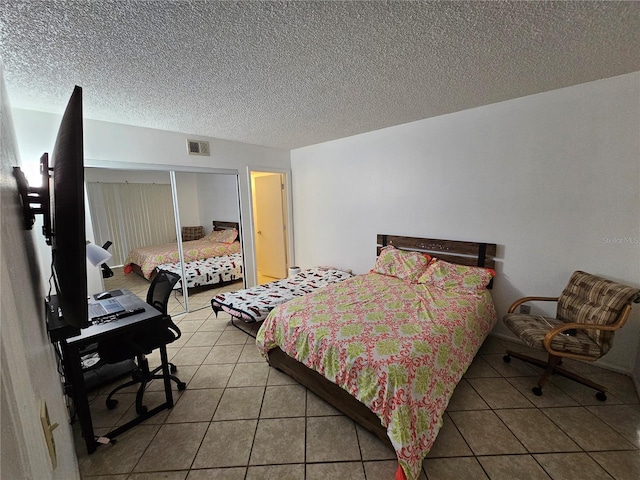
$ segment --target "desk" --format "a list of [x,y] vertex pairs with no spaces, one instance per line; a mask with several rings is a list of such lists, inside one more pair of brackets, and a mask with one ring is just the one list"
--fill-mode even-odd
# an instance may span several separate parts
[[[95,438],[87,394],[85,387],[83,371],[80,353],[87,345],[125,334],[134,333],[138,330],[147,329],[152,325],[157,325],[158,329],[166,328],[170,319],[129,291],[123,289],[117,299],[126,310],[144,308],[144,312],[106,323],[92,325],[84,329],[69,332],[69,327],[57,316],[57,304],[53,310],[56,314],[50,314],[52,309],[48,309],[48,329],[52,342],[59,344],[62,355],[63,368],[66,382],[70,385],[71,395],[89,454],[93,453],[99,444]],[[173,400],[169,376],[170,375],[166,348],[164,345],[159,348],[160,352],[165,391],[165,402],[125,424],[102,436],[111,439],[165,409],[173,408]],[[53,296],[50,303],[53,307],[56,300]],[[75,335],[66,338],[68,334]]]

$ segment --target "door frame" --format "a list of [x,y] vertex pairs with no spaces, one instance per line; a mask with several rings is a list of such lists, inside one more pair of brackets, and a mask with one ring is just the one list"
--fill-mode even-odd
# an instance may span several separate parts
[[251,175],[253,172],[257,173],[262,172],[282,174],[284,183],[285,200],[283,204],[286,216],[286,251],[289,264],[287,267],[295,265],[294,231],[293,220],[291,173],[290,169],[284,169],[269,167],[251,166],[247,166],[246,177],[249,187],[249,204],[250,216],[248,224],[250,231],[250,237],[252,240],[252,252],[254,260],[253,265],[253,274],[257,284],[258,273],[257,270],[257,254],[255,224],[255,213],[253,208],[254,194],[251,184]]

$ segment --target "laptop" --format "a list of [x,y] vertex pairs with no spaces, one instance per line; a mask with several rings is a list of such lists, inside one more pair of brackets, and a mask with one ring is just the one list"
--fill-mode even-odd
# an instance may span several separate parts
[[109,299],[98,300],[94,303],[91,303],[88,305],[89,309],[89,318],[94,319],[102,317],[109,315],[116,314],[125,310],[125,309],[116,298],[107,298]]

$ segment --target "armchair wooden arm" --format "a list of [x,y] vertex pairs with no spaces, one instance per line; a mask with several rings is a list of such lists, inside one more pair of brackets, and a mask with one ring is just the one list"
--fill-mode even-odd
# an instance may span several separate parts
[[558,301],[559,297],[552,297],[532,296],[524,297],[517,300],[509,307],[508,313],[514,313],[515,309],[520,305],[527,302],[532,301]]
[[573,329],[590,330],[613,331],[619,329],[626,323],[631,311],[631,304],[627,304],[616,321],[614,323],[605,325],[599,324],[573,323],[565,323],[552,328],[545,336],[543,340],[544,346],[547,351],[554,355],[582,359],[593,360],[593,358],[588,356],[569,353],[552,349],[551,344],[553,338],[564,331]]

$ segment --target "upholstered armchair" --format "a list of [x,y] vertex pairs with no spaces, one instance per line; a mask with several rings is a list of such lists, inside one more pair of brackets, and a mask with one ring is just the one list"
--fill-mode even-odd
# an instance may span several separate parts
[[[560,367],[563,358],[594,361],[606,354],[612,346],[614,332],[623,326],[627,320],[631,310],[631,302],[640,303],[640,290],[581,271],[575,271],[571,277],[567,286],[559,297],[525,297],[513,302],[504,318],[505,325],[528,346],[549,353],[547,362],[508,349],[503,361],[508,362],[514,357],[545,369],[532,390],[535,395],[542,395],[542,389],[551,374],[558,374],[597,390],[596,397],[602,401],[606,400],[606,388],[588,379]],[[557,301],[556,317],[552,318],[515,312],[521,304],[533,301]]]

